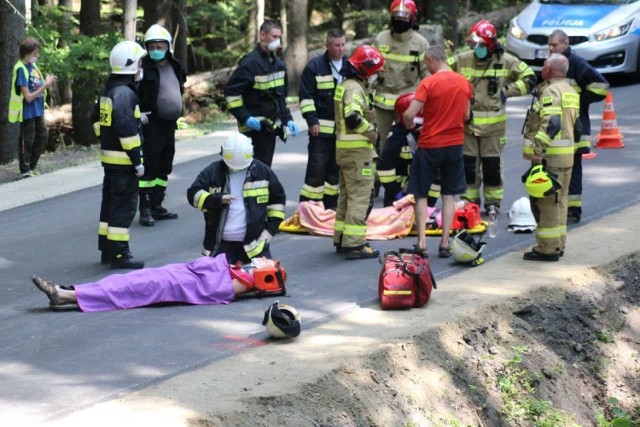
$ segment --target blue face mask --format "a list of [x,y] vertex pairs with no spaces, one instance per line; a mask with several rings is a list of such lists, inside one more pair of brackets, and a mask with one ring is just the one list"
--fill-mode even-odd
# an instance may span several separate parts
[[166,50],[150,50],[149,53],[150,58],[155,61],[160,61],[164,59],[166,55]]
[[474,48],[474,52],[475,56],[479,59],[485,59],[488,55],[488,50],[486,46],[480,46]]

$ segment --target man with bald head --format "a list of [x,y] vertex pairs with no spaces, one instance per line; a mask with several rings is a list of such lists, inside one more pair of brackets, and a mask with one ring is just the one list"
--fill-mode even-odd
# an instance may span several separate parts
[[589,108],[590,104],[604,100],[607,94],[609,85],[606,79],[591,65],[584,59],[574,53],[569,45],[570,39],[564,31],[557,29],[550,34],[548,41],[550,53],[562,54],[568,59],[569,67],[566,77],[571,85],[580,95],[580,103],[579,120],[582,130],[581,138],[575,142],[574,162],[569,190],[568,203],[568,223],[576,223],[580,221],[582,210],[582,155],[589,153],[591,144],[590,139],[591,132],[589,114]]
[[566,79],[569,63],[568,59],[560,54],[551,54],[545,62],[541,72],[543,81],[534,91],[536,99],[526,119],[524,155],[531,160],[533,165],[543,164],[549,174],[554,175],[562,187],[559,191],[540,198],[531,198],[532,208],[537,207],[538,212],[536,234],[537,245],[530,251],[525,253],[523,259],[531,261],[557,261],[564,254],[566,239],[567,209],[568,192],[574,156],[575,127],[580,107],[580,97]]

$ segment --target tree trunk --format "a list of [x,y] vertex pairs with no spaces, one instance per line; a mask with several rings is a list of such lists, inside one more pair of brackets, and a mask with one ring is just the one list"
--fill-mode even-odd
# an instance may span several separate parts
[[0,163],[9,163],[17,157],[18,142],[20,129],[18,124],[8,123],[8,108],[10,96],[13,67],[19,58],[19,45],[24,36],[24,22],[21,16],[14,12],[14,6],[20,14],[25,15],[25,0],[9,0],[0,2],[0,58],[4,58],[0,63]]
[[188,30],[186,16],[186,0],[173,0],[172,34],[174,37],[174,57],[185,67],[187,67],[187,42]]
[[137,0],[123,0],[123,35],[126,40],[134,41],[136,33],[136,22],[137,4]]
[[[88,93],[83,88],[85,84],[82,79],[77,79],[73,81],[72,116],[73,126],[76,143],[86,146],[96,142],[95,134],[92,126],[92,122],[91,118],[97,94],[93,93]],[[82,34],[89,36],[95,36],[99,34],[100,26],[100,0],[82,0],[80,14],[80,30]],[[83,58],[75,58],[76,61],[82,62]]]
[[[65,104],[71,102],[72,97],[71,86],[71,82],[66,79],[59,78],[56,85],[58,89],[58,99],[60,105]],[[67,28],[71,26],[73,0],[58,0],[58,6],[64,9],[64,16],[65,22],[64,27]],[[61,37],[58,47],[61,48],[65,48],[65,43]]]
[[442,1],[441,3],[445,13],[447,17],[447,21],[445,29],[445,39],[452,43],[452,48],[458,47],[458,28],[457,17],[458,19],[457,10],[457,1]]
[[285,52],[285,63],[287,64],[288,88],[288,96],[298,96],[299,80],[308,59],[308,51],[306,35],[308,26],[307,15],[307,0],[288,0],[287,12],[289,20],[288,33],[288,44]]
[[344,21],[346,12],[347,0],[334,0],[332,10],[334,18],[334,27],[344,29]]
[[152,24],[158,24],[168,29],[171,27],[171,20],[172,0],[142,0],[141,3],[143,4],[144,12],[145,32]]
[[[369,20],[366,15],[356,21],[355,26],[355,39],[366,38],[370,36],[368,27],[369,25]],[[356,0],[355,5],[358,11],[363,12],[367,11],[371,9],[371,0]]]
[[256,42],[258,38],[258,31],[259,7],[262,2],[262,16],[264,16],[264,0],[257,0],[256,3],[248,12],[247,20],[248,24],[246,39],[246,44],[249,46],[253,46]]

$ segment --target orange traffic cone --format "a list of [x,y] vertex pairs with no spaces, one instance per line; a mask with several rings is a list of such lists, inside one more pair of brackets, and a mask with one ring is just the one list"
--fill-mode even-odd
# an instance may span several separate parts
[[613,97],[611,92],[608,92],[605,101],[602,124],[600,133],[596,137],[597,142],[595,147],[599,149],[623,148],[625,146],[622,142],[623,136],[619,131],[617,123],[616,116],[613,105]]

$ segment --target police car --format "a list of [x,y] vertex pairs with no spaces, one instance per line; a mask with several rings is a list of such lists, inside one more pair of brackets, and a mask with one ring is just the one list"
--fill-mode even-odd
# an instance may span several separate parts
[[632,73],[636,78],[640,78],[640,0],[535,0],[511,21],[506,41],[507,50],[531,66],[535,71],[539,71],[549,54],[548,43],[548,36],[554,29],[561,29],[569,36],[571,49],[577,54],[585,59],[602,73]]

